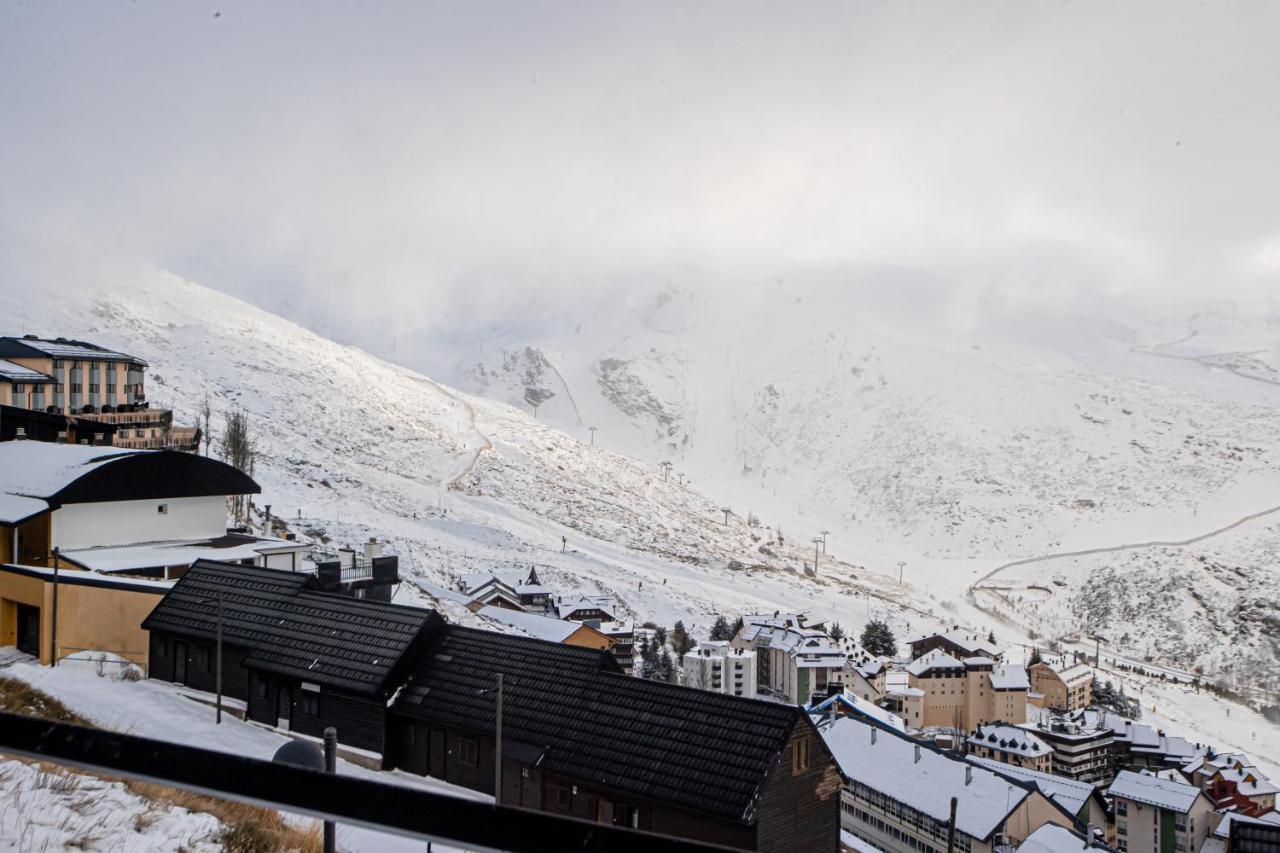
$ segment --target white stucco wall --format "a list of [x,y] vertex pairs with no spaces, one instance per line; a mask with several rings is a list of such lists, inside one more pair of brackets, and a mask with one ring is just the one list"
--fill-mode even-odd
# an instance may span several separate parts
[[[108,502],[66,505],[53,512],[52,545],[64,549],[222,536],[226,531],[226,499],[222,496]],[[167,512],[162,514],[157,509],[162,504],[167,505]]]

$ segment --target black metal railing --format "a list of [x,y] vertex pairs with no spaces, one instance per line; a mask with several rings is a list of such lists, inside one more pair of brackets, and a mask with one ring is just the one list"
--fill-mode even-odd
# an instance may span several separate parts
[[184,789],[211,796],[418,839],[464,846],[471,850],[553,853],[560,851],[615,851],[621,853],[709,853],[730,848],[598,824],[568,817],[474,801],[403,786],[269,762],[236,755],[0,712],[0,752]]

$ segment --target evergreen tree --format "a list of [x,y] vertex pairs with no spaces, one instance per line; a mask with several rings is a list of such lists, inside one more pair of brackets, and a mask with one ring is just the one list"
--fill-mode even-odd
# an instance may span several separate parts
[[671,684],[674,680],[674,664],[671,656],[668,650],[664,647],[659,657],[656,669],[657,673],[656,680]]
[[744,626],[744,621],[742,617],[738,617],[735,622],[731,627],[729,638],[730,639],[737,636]]
[[718,615],[710,631],[710,640],[728,640],[732,638],[730,631],[730,627],[724,615]]
[[1040,653],[1038,647],[1033,647],[1028,662],[1028,666],[1034,665],[1043,661]]
[[993,645],[997,642],[995,637],[994,630],[990,630],[987,639],[988,643]]
[[671,633],[672,646],[682,663],[685,655],[696,645],[696,641],[689,636],[682,621],[677,621]]
[[653,632],[654,642],[660,647],[666,645],[667,639],[667,628],[658,625]]
[[871,654],[877,656],[896,657],[898,648],[896,639],[888,625],[884,620],[874,619],[867,623],[861,635],[860,641],[862,646]]
[[838,623],[834,623],[830,630],[829,635],[832,639],[838,643],[846,636],[844,631]]

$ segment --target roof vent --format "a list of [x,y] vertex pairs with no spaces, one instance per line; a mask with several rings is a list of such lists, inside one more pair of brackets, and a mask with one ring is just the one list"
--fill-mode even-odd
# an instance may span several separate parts
[[972,765],[967,763],[966,762],[965,769],[965,785],[968,786],[972,781]]
[[39,340],[38,336],[34,334],[26,334],[22,337],[27,340]]
[[17,427],[15,431],[15,439],[22,440],[26,438],[26,431],[24,427]]
[[918,763],[920,759],[921,755],[921,748],[919,744],[914,745],[914,758],[913,763]]

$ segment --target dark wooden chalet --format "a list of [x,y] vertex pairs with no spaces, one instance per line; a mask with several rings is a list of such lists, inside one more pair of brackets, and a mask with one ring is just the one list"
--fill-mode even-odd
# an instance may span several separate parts
[[309,590],[310,575],[202,560],[194,564],[142,623],[150,633],[150,676],[211,692],[215,690],[215,642],[218,596],[223,602],[223,687],[225,695],[247,701],[248,718],[318,737],[326,726],[335,726],[341,743],[380,754],[386,749],[387,701],[406,676],[416,655],[444,625],[434,611]]
[[392,707],[390,764],[480,790],[494,790],[495,680],[500,671],[504,678],[502,803],[753,850],[770,851],[836,851],[839,843],[839,797],[842,781],[837,765],[807,715],[797,707],[762,702],[628,677],[607,652],[446,625],[421,654]]

